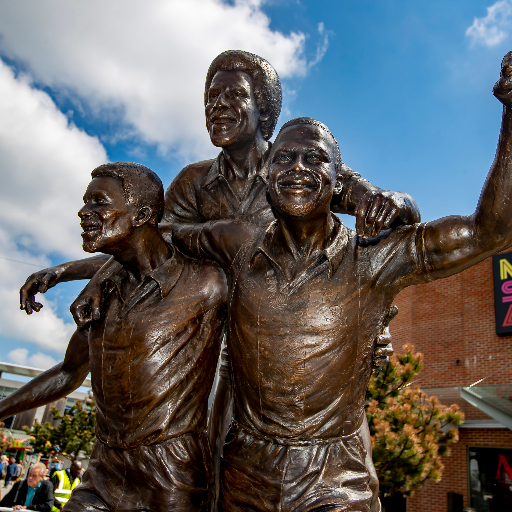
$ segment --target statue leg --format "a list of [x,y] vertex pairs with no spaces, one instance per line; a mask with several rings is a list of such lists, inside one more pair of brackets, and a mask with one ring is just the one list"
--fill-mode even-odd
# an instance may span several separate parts
[[103,500],[91,492],[77,488],[73,493],[64,508],[65,512],[111,512],[111,510]]
[[370,476],[369,486],[373,494],[372,501],[371,512],[381,512],[381,504],[378,496],[379,490],[379,481],[372,458],[372,453],[370,433],[367,419],[365,413],[363,422],[361,426],[361,435],[366,451],[365,463]]
[[369,473],[365,465],[366,452],[359,429],[353,435],[332,439],[315,439],[303,441],[286,440],[267,437],[234,424],[227,437],[221,467],[219,511],[224,512],[254,511],[263,512],[318,512],[322,511],[371,512],[372,491],[369,486]]
[[[133,512],[137,511],[166,512],[170,510],[177,512],[209,512],[212,482],[212,460],[206,433],[187,433],[160,443],[128,449],[111,447],[98,440],[95,444],[88,468],[77,491],[83,497],[85,492],[96,497],[108,507],[99,510],[112,510],[118,512]],[[79,510],[97,510],[94,508],[83,508]]]

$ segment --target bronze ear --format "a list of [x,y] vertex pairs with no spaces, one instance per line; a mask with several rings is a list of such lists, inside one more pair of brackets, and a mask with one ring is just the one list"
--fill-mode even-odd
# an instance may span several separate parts
[[151,217],[153,213],[151,208],[147,206],[144,206],[139,209],[135,222],[137,226],[141,226],[150,220]]

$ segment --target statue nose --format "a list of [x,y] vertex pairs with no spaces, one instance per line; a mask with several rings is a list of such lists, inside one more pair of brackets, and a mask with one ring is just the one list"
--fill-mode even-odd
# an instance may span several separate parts
[[302,159],[297,159],[294,164],[292,168],[295,172],[299,173],[305,170],[305,168],[301,160]]

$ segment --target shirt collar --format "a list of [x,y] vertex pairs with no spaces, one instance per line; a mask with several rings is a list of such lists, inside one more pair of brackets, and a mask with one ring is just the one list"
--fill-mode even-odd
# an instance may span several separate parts
[[[335,236],[331,243],[322,251],[322,255],[329,261],[329,279],[336,272],[340,265],[344,255],[348,239],[348,232],[340,219],[335,215],[331,213],[332,218],[334,222],[334,228],[336,232]],[[257,254],[261,252],[269,259],[278,265],[272,257],[270,248],[277,226],[277,220],[274,220],[268,227],[260,241],[255,248],[251,260],[251,265]]]
[[[166,296],[170,292],[177,282],[183,270],[184,265],[181,254],[171,245],[168,244],[172,252],[171,256],[161,265],[155,269],[146,276],[145,281],[154,280],[159,286],[162,298]],[[126,278],[126,270],[122,268],[108,278],[117,288],[121,298],[122,296],[121,291],[123,282]],[[135,291],[139,290],[140,286]]]
[[[203,188],[207,188],[212,183],[221,176],[225,177],[226,173],[225,169],[226,165],[225,158],[222,150],[212,163],[204,181]],[[258,163],[255,176],[259,176],[266,185],[268,181],[268,171],[265,164],[270,152],[271,146],[271,142],[268,142],[269,146],[267,150]]]

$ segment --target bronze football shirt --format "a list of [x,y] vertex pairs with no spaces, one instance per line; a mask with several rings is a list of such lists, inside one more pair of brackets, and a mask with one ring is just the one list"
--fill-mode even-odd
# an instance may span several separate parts
[[106,313],[102,319],[92,324],[89,331],[90,372],[96,407],[96,436],[103,442],[112,447],[129,448],[161,442],[187,432],[198,432],[206,429],[207,402],[214,376],[220,347],[219,338],[224,317],[227,288],[224,273],[215,263],[190,259],[175,249],[172,257],[155,270],[127,297],[123,296],[123,284],[128,276],[123,268],[106,282],[105,299]]
[[326,438],[351,434],[360,426],[364,411],[365,392],[371,373],[375,339],[382,329],[382,322],[397,293],[407,286],[429,280],[428,270],[424,263],[423,224],[398,228],[383,239],[368,241],[359,237],[334,217],[335,236],[318,260],[291,281],[287,280],[282,270],[272,256],[271,245],[280,243],[275,236],[276,221],[266,228],[235,221],[214,221],[199,227],[183,228],[178,237],[188,251],[217,260],[226,271],[228,280],[228,334],[227,338],[234,395],[234,413],[236,421],[247,428],[271,436],[299,439]]

